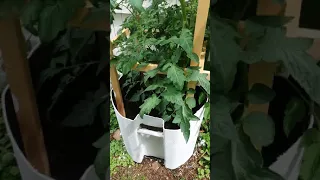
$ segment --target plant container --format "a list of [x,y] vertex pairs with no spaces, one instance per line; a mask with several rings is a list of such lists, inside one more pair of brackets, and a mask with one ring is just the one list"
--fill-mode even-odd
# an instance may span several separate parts
[[[2,99],[2,108],[3,118],[6,128],[6,130],[13,148],[13,152],[17,162],[18,168],[19,168],[22,180],[56,180],[40,173],[34,168],[26,158],[19,144],[21,144],[21,140],[18,128],[18,124],[15,113],[19,110],[19,106],[18,102],[15,97],[10,94],[9,85],[4,90],[1,97]],[[80,180],[99,180],[92,165],[90,165],[85,171]]]
[[128,153],[135,162],[141,163],[145,155],[159,158],[164,159],[164,164],[166,168],[171,169],[175,169],[187,162],[189,158],[193,155],[201,124],[203,119],[204,113],[204,106],[200,107],[195,114],[200,120],[194,121],[190,121],[190,139],[186,142],[181,129],[175,129],[167,128],[163,119],[148,115],[144,115],[142,119],[138,113],[134,119],[127,118],[122,116],[117,109],[114,102],[113,97],[113,91],[111,91],[111,101],[116,115],[120,130],[126,149]]

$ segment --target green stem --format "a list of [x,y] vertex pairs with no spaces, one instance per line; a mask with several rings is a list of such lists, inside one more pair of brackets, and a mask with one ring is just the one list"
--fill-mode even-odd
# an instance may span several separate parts
[[186,5],[185,0],[179,0],[181,5],[182,12],[182,16],[183,28],[185,28],[187,19],[186,16],[187,18],[186,13]]

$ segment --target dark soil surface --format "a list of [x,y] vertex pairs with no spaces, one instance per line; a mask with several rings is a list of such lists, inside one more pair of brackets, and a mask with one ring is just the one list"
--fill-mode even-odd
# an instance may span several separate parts
[[[197,168],[199,167],[198,162],[201,157],[201,155],[198,148],[192,156],[185,164],[178,168],[174,170],[172,170],[165,168],[163,160],[157,158],[151,157],[145,157],[141,164],[135,163],[135,165],[130,167],[119,167],[118,172],[110,177],[111,180],[193,180],[197,179]],[[152,163],[159,164],[158,168],[155,168],[155,165]],[[159,163],[155,163],[156,160]]]

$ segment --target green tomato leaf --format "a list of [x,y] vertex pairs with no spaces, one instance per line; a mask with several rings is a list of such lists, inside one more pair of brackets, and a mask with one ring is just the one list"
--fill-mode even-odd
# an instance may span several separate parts
[[214,110],[210,115],[211,117],[212,129],[211,131],[213,135],[217,135],[230,140],[234,141],[238,141],[238,135],[230,114],[230,109],[231,105],[227,98],[223,96],[219,96],[216,95],[211,98],[215,101],[212,104]]
[[178,124],[180,124],[182,120],[183,116],[182,118],[182,113],[180,108],[176,113],[175,117],[173,121],[173,123]]
[[198,80],[200,85],[206,92],[206,93],[210,95],[210,82],[206,77],[209,75],[205,74],[199,74],[198,76]]
[[144,90],[147,91],[152,91],[164,86],[157,84],[153,84],[149,86]]
[[142,5],[143,5],[143,0],[129,0],[129,4],[133,7],[140,11],[143,11],[144,9]]
[[154,93],[153,95],[145,100],[143,104],[139,107],[140,109],[140,113],[139,113],[142,118],[144,114],[149,114],[153,108],[154,109],[157,105],[159,105],[161,101]]
[[295,127],[296,123],[302,121],[305,116],[306,116],[307,110],[303,100],[299,98],[293,97],[286,106],[284,121],[283,123],[284,131],[287,137],[288,137],[292,129]]
[[174,65],[171,65],[171,66],[168,70],[167,76],[173,83],[177,89],[181,90],[184,86],[184,82],[186,81],[186,77],[184,76],[184,72],[181,68]]
[[320,178],[320,150],[319,152],[320,147],[320,143],[315,143],[305,148],[301,166],[300,170],[300,174],[299,177],[303,180],[316,180]]
[[186,104],[188,105],[190,109],[194,109],[192,108],[196,107],[196,101],[194,97],[188,97],[186,100]]
[[252,87],[248,93],[248,99],[251,104],[264,104],[269,102],[274,98],[276,94],[275,93],[272,89],[265,85],[260,83],[255,83]]
[[179,92],[174,86],[168,86],[166,91],[165,92],[161,94],[164,98],[165,99],[170,102],[176,104],[181,105],[179,106],[183,105],[183,98],[182,100],[183,95],[180,90]]
[[271,144],[273,142],[275,134],[275,128],[274,123],[270,116],[262,112],[252,112],[246,116],[243,121],[243,129],[245,133],[249,136],[253,144],[259,147],[267,146]]
[[[210,71],[211,71],[213,79],[214,79],[213,83],[213,87],[215,92],[224,92],[224,93],[228,92],[232,87],[237,70],[237,62],[238,64],[240,54],[242,50],[236,40],[236,37],[240,37],[239,36],[237,28],[236,28],[217,18],[210,18],[210,26],[211,32],[215,32],[210,35],[210,62],[212,63]],[[232,49],[232,53],[230,53],[230,49]]]
[[313,128],[309,129],[304,133],[302,137],[302,141],[301,144],[305,147],[307,147],[313,144],[320,143],[320,133],[316,128]]

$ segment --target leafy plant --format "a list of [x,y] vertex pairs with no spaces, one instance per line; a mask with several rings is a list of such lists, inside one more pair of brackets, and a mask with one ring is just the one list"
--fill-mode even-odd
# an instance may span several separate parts
[[[240,179],[252,180],[269,179],[282,179],[284,178],[263,166],[263,160],[260,153],[261,149],[273,143],[275,136],[275,126],[271,117],[267,114],[260,112],[247,112],[248,104],[263,104],[271,102],[276,94],[272,89],[263,84],[255,84],[249,88],[248,79],[248,65],[255,63],[262,62],[275,63],[280,71],[289,74],[299,85],[289,82],[294,90],[298,91],[301,96],[292,98],[287,105],[284,120],[284,132],[288,136],[297,123],[306,115],[317,115],[315,108],[319,105],[320,70],[313,58],[306,52],[313,43],[313,39],[303,38],[294,38],[286,37],[286,28],[283,26],[293,18],[278,16],[256,16],[243,18],[245,13],[239,13],[229,14],[229,18],[221,17],[219,9],[219,0],[210,19],[211,34],[210,38],[211,72],[213,76],[213,93],[211,97],[213,101],[210,106],[215,110],[211,112],[212,120],[211,138],[214,139],[215,144],[211,151],[212,169],[215,178],[227,180]],[[305,132],[305,140],[308,144],[301,169],[300,176],[303,180],[319,178],[319,169],[317,145],[317,141],[309,140],[318,137],[319,120],[317,120],[317,128],[311,133]],[[243,7],[239,12],[246,12],[249,1],[241,1]],[[312,109],[309,114],[306,109]]]
[[[132,16],[128,17],[122,25],[123,29],[127,28],[131,32],[129,37],[122,36],[115,43],[120,52],[112,61],[117,64],[117,69],[127,77],[125,82],[122,87],[128,89],[127,94],[132,93],[132,97],[126,97],[134,102],[141,102],[140,111],[140,116],[156,111],[166,122],[170,122],[179,125],[183,133],[186,140],[188,140],[190,135],[190,121],[198,119],[193,114],[192,110],[198,103],[194,97],[186,97],[187,93],[195,93],[195,90],[187,88],[187,83],[191,81],[197,81],[202,88],[201,93],[210,94],[210,86],[205,74],[200,74],[199,68],[190,66],[190,61],[193,60],[199,62],[197,55],[192,52],[193,42],[193,34],[195,23],[195,17],[197,9],[197,0],[187,2],[180,0],[181,6],[175,5],[170,5],[165,1],[153,1],[151,6],[147,8],[142,7],[142,1],[129,1],[129,7],[132,12]],[[141,68],[145,67],[149,64],[158,64],[155,69],[148,71],[143,74],[137,72]],[[138,85],[133,85],[131,77],[134,78]],[[132,92],[136,86],[140,87],[137,92]],[[136,64],[140,64],[135,69],[133,68]],[[199,104],[204,103],[205,99]]]
[[109,8],[110,0],[92,0],[88,1],[82,0],[32,0],[28,1],[22,0],[2,0],[0,3],[0,18],[5,18],[12,13],[16,15],[21,17],[22,25],[33,34],[39,36],[42,42],[48,43],[56,38],[60,32],[66,29],[71,19],[77,16],[77,10],[85,7],[89,1],[93,6],[88,14],[80,23],[99,20],[108,22],[110,20],[105,14],[110,13]]

